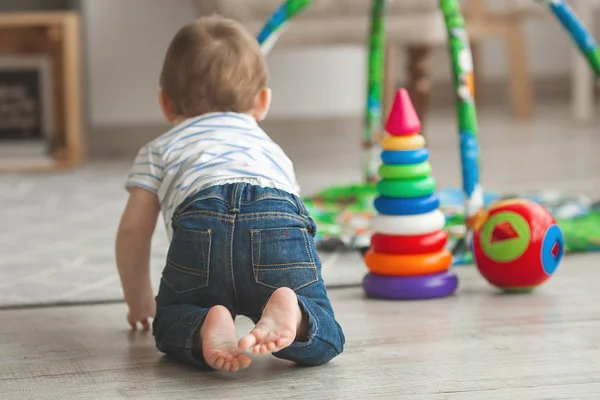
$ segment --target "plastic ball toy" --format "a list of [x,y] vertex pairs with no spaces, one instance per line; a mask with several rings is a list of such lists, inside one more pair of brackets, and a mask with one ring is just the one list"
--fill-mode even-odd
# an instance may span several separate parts
[[563,234],[553,217],[547,209],[533,202],[524,200],[508,200],[497,203],[490,208],[475,226],[473,242],[473,253],[477,267],[484,278],[491,284],[507,292],[525,292],[530,291],[547,280],[556,270],[565,252],[565,246]]

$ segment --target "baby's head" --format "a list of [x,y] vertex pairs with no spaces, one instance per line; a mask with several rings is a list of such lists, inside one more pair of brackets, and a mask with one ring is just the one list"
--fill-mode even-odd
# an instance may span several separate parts
[[264,119],[270,106],[271,94],[267,87],[268,73],[265,59],[256,39],[243,28],[238,22],[218,16],[202,17],[179,30],[168,48],[160,77],[160,104],[167,121],[174,122],[212,112],[229,112],[246,113],[258,120]]

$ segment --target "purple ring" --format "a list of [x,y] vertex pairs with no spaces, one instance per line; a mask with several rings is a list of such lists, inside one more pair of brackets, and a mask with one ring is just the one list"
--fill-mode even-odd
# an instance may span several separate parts
[[371,297],[385,299],[402,299],[406,300],[436,298],[449,296],[455,292],[458,286],[458,279],[456,275],[448,271],[442,273],[417,276],[385,276],[369,273],[365,277],[363,281],[363,287],[366,293]]

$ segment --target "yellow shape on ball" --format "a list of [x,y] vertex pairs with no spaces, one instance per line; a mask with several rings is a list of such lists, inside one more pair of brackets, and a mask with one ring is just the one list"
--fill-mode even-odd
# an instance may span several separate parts
[[386,136],[382,139],[381,144],[382,148],[386,150],[396,151],[409,150],[414,150],[419,149],[424,147],[426,142],[424,137],[421,135],[415,134],[417,135],[403,136]]

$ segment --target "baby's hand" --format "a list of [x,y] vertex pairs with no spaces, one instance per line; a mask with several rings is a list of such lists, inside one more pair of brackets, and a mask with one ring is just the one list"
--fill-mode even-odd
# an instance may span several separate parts
[[132,330],[137,330],[138,323],[142,325],[143,330],[148,331],[150,328],[150,324],[149,319],[155,317],[156,307],[156,303],[154,298],[151,296],[142,301],[136,302],[136,304],[128,304],[129,308],[129,312],[127,316],[127,319]]

